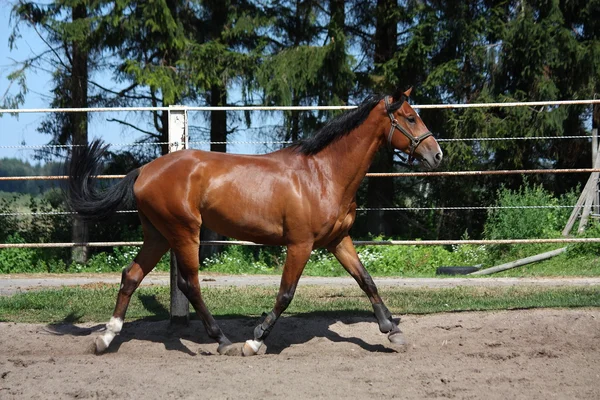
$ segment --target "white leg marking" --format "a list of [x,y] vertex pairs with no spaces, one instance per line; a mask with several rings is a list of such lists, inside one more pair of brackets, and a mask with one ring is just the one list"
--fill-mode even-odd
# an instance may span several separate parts
[[257,353],[262,345],[263,343],[263,341],[259,340],[247,340],[246,343],[247,344],[251,347],[254,352]]
[[110,321],[106,326],[106,332],[101,336],[99,338],[101,342],[96,341],[96,348],[98,352],[104,351],[110,344],[116,335],[119,334],[122,329],[123,321],[119,318],[111,317]]
[[111,317],[110,321],[109,322],[106,326],[107,331],[111,331],[117,334],[122,330],[123,322],[124,321],[119,318]]

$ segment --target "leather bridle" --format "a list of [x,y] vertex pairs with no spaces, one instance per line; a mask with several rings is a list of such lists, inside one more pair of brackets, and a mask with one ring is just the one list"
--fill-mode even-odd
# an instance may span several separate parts
[[417,137],[410,134],[407,130],[400,126],[392,111],[390,111],[389,95],[384,98],[385,109],[390,119],[391,123],[390,131],[388,135],[388,143],[389,147],[393,149],[392,145],[392,141],[393,135],[396,129],[398,130],[407,137],[410,143],[409,146],[409,155],[408,162],[411,163],[414,159],[414,153],[416,149],[421,143],[424,140],[428,137],[434,135],[429,131]]

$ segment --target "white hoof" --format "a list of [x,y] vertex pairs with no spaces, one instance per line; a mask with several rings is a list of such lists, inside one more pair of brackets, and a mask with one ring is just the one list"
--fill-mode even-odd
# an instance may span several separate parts
[[242,354],[245,356],[252,356],[257,354],[263,343],[263,341],[249,340],[247,340],[244,344],[242,350]]
[[105,340],[104,335],[101,335],[96,337],[95,342],[95,350],[96,354],[100,354],[104,352],[108,347],[110,343],[107,343]]
[[112,341],[117,334],[122,330],[123,322],[120,318],[111,317],[110,321],[106,326],[106,332],[102,335],[97,337],[95,340],[96,353],[99,354],[103,353],[109,346]]

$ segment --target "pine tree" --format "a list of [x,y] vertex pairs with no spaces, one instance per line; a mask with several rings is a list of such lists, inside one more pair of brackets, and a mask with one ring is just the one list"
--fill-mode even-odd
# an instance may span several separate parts
[[[265,55],[257,73],[255,87],[264,97],[263,104],[288,106],[311,105],[338,105],[347,104],[354,82],[354,76],[351,66],[352,60],[348,53],[348,46],[346,38],[346,29],[345,0],[332,0],[325,4],[314,0],[305,1],[295,0],[278,2],[271,1],[264,5],[266,15],[274,22],[268,33],[268,44]],[[285,128],[281,139],[296,141],[307,135],[311,134],[329,118],[331,114],[293,111],[283,113]]]

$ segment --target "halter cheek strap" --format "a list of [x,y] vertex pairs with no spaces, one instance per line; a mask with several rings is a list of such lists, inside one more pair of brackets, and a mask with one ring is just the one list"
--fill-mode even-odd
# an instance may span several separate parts
[[414,159],[414,153],[416,149],[422,141],[433,134],[429,131],[417,137],[415,137],[408,132],[407,130],[400,126],[398,122],[390,108],[389,95],[384,98],[385,109],[390,119],[391,123],[390,131],[388,135],[388,144],[391,149],[392,147],[392,139],[396,129],[406,136],[409,140],[409,158],[408,160],[410,164]]

